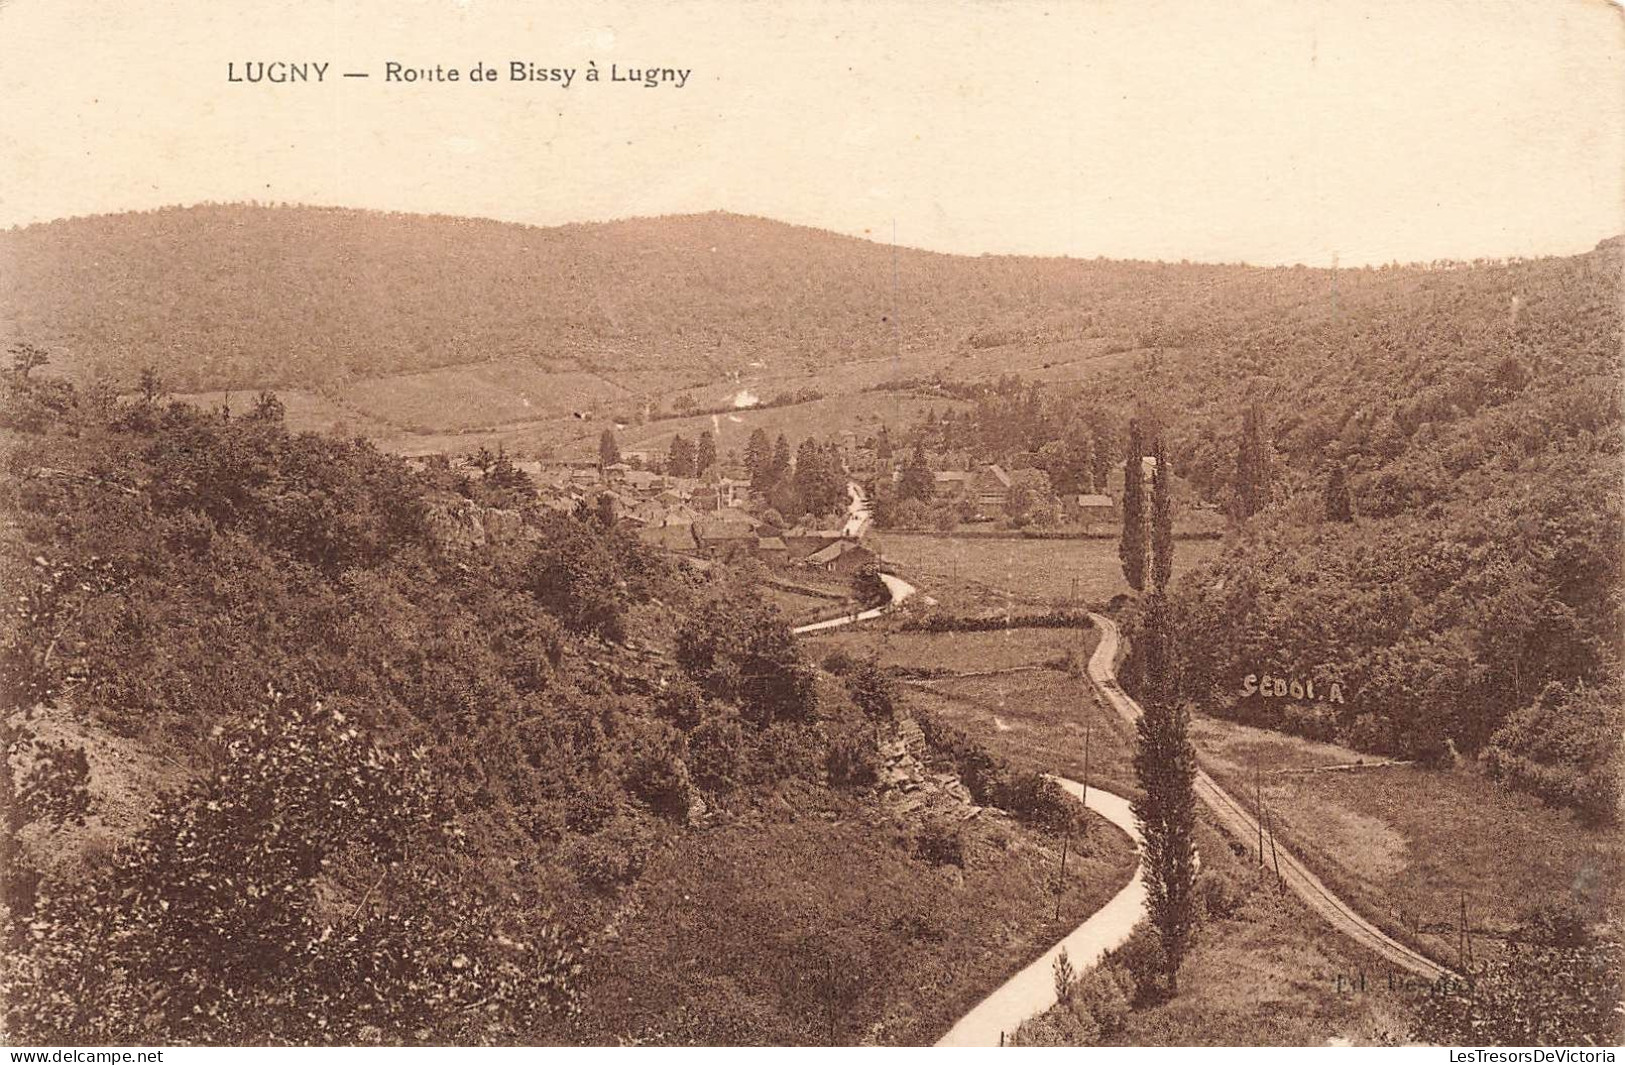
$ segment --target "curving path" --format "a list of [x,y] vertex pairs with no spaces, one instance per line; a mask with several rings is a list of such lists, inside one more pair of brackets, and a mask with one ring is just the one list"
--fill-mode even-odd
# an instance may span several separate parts
[[[1277,842],[1275,846],[1284,882],[1337,930],[1396,967],[1433,981],[1456,977],[1455,973],[1387,935],[1360,915],[1348,903],[1336,895],[1295,856]],[[1115,678],[1114,667],[1120,643],[1120,633],[1114,621],[1096,612],[1089,615],[1101,632],[1100,643],[1088,666],[1090,678],[1111,706],[1128,722],[1134,723],[1141,709],[1122,689]],[[1198,798],[1210,808],[1225,830],[1242,841],[1257,840],[1260,825],[1246,809],[1213,781],[1204,770],[1197,770],[1195,788]]]
[[[937,1046],[997,1046],[1025,1020],[1046,1011],[1057,1002],[1052,963],[1064,948],[1072,965],[1080,972],[1095,965],[1106,952],[1124,943],[1145,914],[1146,890],[1141,866],[1125,887],[1063,939],[981,1001],[939,1040]],[[1065,778],[1053,777],[1061,787],[1128,835],[1139,849],[1142,839],[1129,799],[1097,787],[1090,788]],[[793,628],[793,635],[821,631],[879,617],[919,590],[894,575],[880,574],[891,595],[889,603],[863,612]],[[1116,645],[1108,649],[1103,639],[1090,665],[1103,656],[1108,673]]]
[[827,630],[878,617],[894,609],[907,598],[915,594],[919,590],[902,579],[890,574],[880,573],[880,578],[886,586],[890,595],[889,601],[881,606],[869,609],[856,613],[800,626],[791,629],[792,635],[797,635]]
[[[1095,966],[1108,951],[1124,943],[1145,914],[1146,894],[1142,867],[1138,868],[1128,884],[1068,935],[994,991],[957,1022],[935,1045],[947,1047],[996,1047],[1024,1021],[1053,1007],[1057,1000],[1052,964],[1063,949],[1075,970],[1081,972]],[[1057,784],[1130,836],[1137,848],[1143,843],[1129,800],[1098,788],[1086,788],[1073,781],[1056,777]]]

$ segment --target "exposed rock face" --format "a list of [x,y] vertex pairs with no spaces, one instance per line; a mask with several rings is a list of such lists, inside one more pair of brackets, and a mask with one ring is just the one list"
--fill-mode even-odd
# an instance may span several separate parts
[[484,507],[462,497],[449,495],[430,499],[427,505],[427,523],[437,548],[444,553],[466,553],[488,546],[536,539],[537,532],[526,524],[518,511]]
[[953,773],[932,771],[924,762],[927,746],[923,732],[912,718],[905,717],[898,723],[895,738],[879,745],[880,764],[877,785],[883,799],[900,815],[919,814],[952,815],[961,820],[976,816],[981,810],[961,780]]

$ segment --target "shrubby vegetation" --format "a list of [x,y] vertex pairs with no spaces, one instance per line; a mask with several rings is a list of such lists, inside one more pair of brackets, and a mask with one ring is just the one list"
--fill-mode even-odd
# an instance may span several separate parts
[[1469,966],[1464,980],[1439,982],[1421,1002],[1413,1023],[1415,1037],[1440,1045],[1543,1046],[1617,1046],[1621,1035],[1620,1003],[1625,994],[1625,958],[1616,928],[1593,932],[1582,919],[1563,910],[1543,909],[1530,914],[1501,953],[1484,962]]
[[[287,433],[269,396],[239,414],[164,402],[159,382],[134,401],[83,391],[17,371],[0,379],[7,527],[0,549],[5,584],[19,595],[0,628],[0,676],[6,698],[4,929],[7,1039],[31,1043],[557,1041],[581,994],[577,957],[595,931],[593,897],[623,890],[704,795],[712,803],[783,780],[872,782],[874,734],[848,700],[821,707],[814,676],[780,618],[749,586],[673,569],[590,514],[523,513],[520,531],[472,553],[437,538],[429,512],[454,499],[476,516],[525,497],[500,475],[470,482],[434,465],[421,474],[363,442]],[[82,820],[96,782],[81,748],[38,740],[29,721],[44,712],[120,738],[187,770],[183,782],[151,801],[136,840],[65,862],[28,844],[37,829]]]

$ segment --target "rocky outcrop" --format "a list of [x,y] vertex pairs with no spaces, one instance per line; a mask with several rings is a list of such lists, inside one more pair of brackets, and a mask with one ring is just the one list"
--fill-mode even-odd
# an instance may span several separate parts
[[449,495],[428,499],[426,517],[430,534],[437,548],[445,553],[467,553],[487,546],[531,540],[538,535],[534,529],[526,524],[519,511],[484,507],[462,497]]
[[934,770],[926,764],[927,744],[920,726],[912,718],[904,717],[898,724],[894,737],[879,744],[880,766],[877,777],[877,787],[882,797],[898,815],[951,816],[963,820],[978,816],[982,808],[976,805],[970,792],[955,773]]

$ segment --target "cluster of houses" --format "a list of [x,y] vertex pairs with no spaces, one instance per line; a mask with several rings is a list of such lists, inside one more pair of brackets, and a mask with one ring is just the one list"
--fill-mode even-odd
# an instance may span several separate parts
[[587,461],[546,463],[522,460],[513,464],[536,483],[540,504],[568,512],[582,506],[607,510],[611,519],[643,542],[661,550],[693,558],[729,560],[755,557],[771,567],[804,567],[846,576],[878,561],[878,555],[866,537],[844,529],[780,528],[769,525],[756,515],[761,500],[753,496],[744,469],[716,467],[701,477],[669,476],[621,462],[603,466]]
[[[1121,516],[1115,500],[1121,496],[1122,475],[1120,466],[1115,472],[1116,492],[1056,494],[1046,471],[1031,465],[990,463],[974,463],[967,453],[926,454],[926,463],[934,472],[933,500],[969,504],[969,509],[980,515],[991,518],[1012,513],[1014,500],[1024,496],[1024,507],[1053,509],[1068,524],[1090,524],[1118,521]],[[893,470],[890,475],[894,483],[901,481],[902,470]]]

